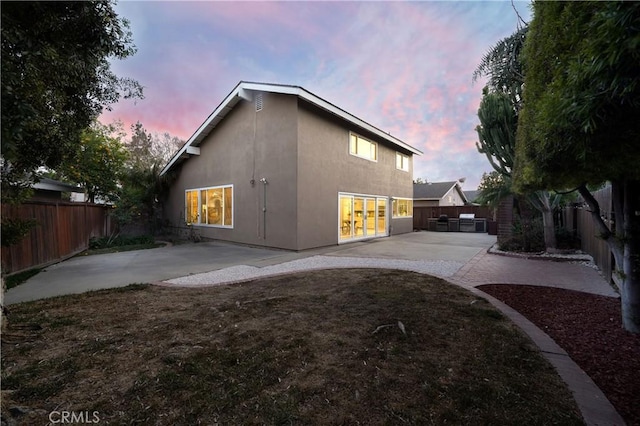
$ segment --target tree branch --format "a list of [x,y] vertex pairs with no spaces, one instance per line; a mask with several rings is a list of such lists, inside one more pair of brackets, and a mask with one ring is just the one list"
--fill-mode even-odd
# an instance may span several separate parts
[[607,241],[609,243],[609,238],[611,238],[613,234],[609,228],[605,223],[601,216],[601,210],[598,202],[587,188],[585,183],[578,187],[578,191],[585,201],[589,207],[592,217],[594,220],[603,240]]
[[522,23],[522,25],[527,26],[528,24],[521,16],[515,6],[514,1],[515,0],[511,0],[511,4],[516,14],[519,21],[517,26],[519,30],[520,28],[520,23]]

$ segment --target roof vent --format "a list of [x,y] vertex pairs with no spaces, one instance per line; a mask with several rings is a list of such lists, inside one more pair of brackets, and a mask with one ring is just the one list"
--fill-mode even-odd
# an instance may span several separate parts
[[262,93],[258,93],[256,96],[255,100],[256,112],[259,111],[261,111],[263,108],[263,95]]

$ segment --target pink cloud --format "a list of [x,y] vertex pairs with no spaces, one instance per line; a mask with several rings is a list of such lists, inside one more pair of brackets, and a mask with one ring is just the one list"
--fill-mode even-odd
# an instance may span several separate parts
[[485,51],[501,37],[508,35],[516,26],[508,22],[500,27],[512,5],[498,2],[481,3],[425,2],[394,3],[358,2],[188,2],[120,3],[121,10],[130,12],[134,37],[140,49],[138,54],[119,69],[119,74],[132,76],[146,86],[146,99],[136,103],[124,102],[115,106],[113,112],[102,114],[103,121],[118,118],[131,122],[139,120],[151,131],[166,131],[187,139],[239,80],[250,80],[298,84],[344,109],[426,152],[413,163],[416,176],[428,176],[433,181],[462,176],[461,167],[478,177],[491,166],[475,149],[477,112],[483,82],[472,85],[471,75]]

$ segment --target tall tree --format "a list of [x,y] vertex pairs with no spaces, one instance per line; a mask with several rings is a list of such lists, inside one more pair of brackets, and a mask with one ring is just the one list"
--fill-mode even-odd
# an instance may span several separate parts
[[[510,184],[515,160],[515,145],[518,123],[518,115],[523,106],[523,93],[525,73],[522,63],[522,54],[529,27],[525,25],[510,36],[497,43],[485,56],[473,75],[474,80],[485,74],[489,79],[488,86],[483,89],[483,97],[478,112],[480,124],[476,129],[480,141],[476,143],[477,150],[486,155],[493,168],[504,176],[503,183]],[[527,199],[542,215],[545,246],[547,251],[552,252],[557,247],[553,214],[555,205],[548,191],[537,191],[527,194]]]
[[147,132],[142,123],[138,122],[131,126],[131,139],[125,144],[129,155],[121,181],[120,196],[114,212],[114,216],[122,229],[132,224],[139,230],[143,228],[147,231],[153,233],[158,229],[159,221],[162,205],[168,189],[169,176],[160,176],[160,170],[174,152],[185,143],[178,138],[165,133],[161,136]]
[[[131,79],[117,77],[110,69],[109,58],[124,59],[135,52],[127,21],[118,17],[113,8],[113,1],[78,2],[3,2],[1,10],[2,108],[1,151],[4,167],[13,173],[2,176],[10,178],[35,179],[35,170],[42,165],[55,170],[65,157],[72,156],[81,144],[81,132],[88,127],[104,108],[118,101],[120,97],[142,97],[142,87]],[[3,178],[3,184],[13,183]]]
[[2,202],[20,202],[27,197],[32,183],[37,180],[36,170],[43,165],[53,170],[67,157],[72,156],[81,144],[81,134],[101,112],[103,108],[118,101],[120,97],[142,97],[142,87],[134,80],[118,77],[110,70],[109,58],[124,59],[135,52],[127,21],[118,17],[110,0],[77,2],[3,2],[1,9],[1,97],[0,162],[2,169],[0,177]]
[[517,123],[517,114],[512,100],[509,95],[499,91],[491,91],[486,86],[483,90],[483,95],[478,112],[480,123],[476,128],[479,140],[476,144],[477,149],[480,153],[484,153],[495,171],[507,178],[511,177],[515,153],[515,139]]
[[128,150],[130,155],[129,164],[132,167],[148,169],[154,166],[162,166],[168,162],[176,151],[181,148],[184,144],[183,140],[166,132],[161,134],[148,132],[144,127],[142,123],[138,121],[131,128],[131,138],[126,144]]
[[81,144],[78,150],[71,156],[65,158],[58,170],[65,180],[79,184],[85,189],[87,201],[93,203],[98,198],[105,201],[113,201],[117,200],[120,187],[120,180],[124,172],[124,167],[128,154],[125,148],[113,126],[105,126],[95,121],[92,126],[84,130],[81,135]]
[[129,165],[134,168],[145,169],[152,167],[156,163],[156,159],[152,155],[152,147],[153,141],[152,136],[143,126],[139,121],[131,127],[132,137],[126,145],[130,155]]
[[160,165],[165,166],[176,152],[184,145],[185,141],[176,136],[174,136],[167,132],[159,134],[157,133],[152,133],[152,155],[158,159]]
[[524,26],[520,26],[513,34],[501,40],[488,51],[483,57],[480,63],[473,74],[473,81],[477,81],[477,79],[484,76],[488,77],[488,86],[492,92],[499,92],[507,95],[511,100],[511,102],[517,112],[520,110],[522,101],[522,93],[524,81],[524,75],[522,63],[520,56],[522,51],[528,30],[528,26],[525,22]]
[[[640,197],[640,83],[640,2],[536,2],[524,52],[526,90],[524,94],[524,107],[519,117],[514,174],[515,187],[522,191],[533,189],[576,186],[589,206],[601,236],[611,249],[622,281],[621,292],[623,324],[627,330],[640,334]],[[601,218],[599,205],[588,189],[586,184],[597,184],[611,181],[616,226],[610,227]]]
[[[500,41],[485,55],[473,75],[474,81],[483,75],[489,78],[488,86],[483,89],[483,94],[478,111],[480,125],[476,127],[479,142],[475,142],[478,152],[486,155],[494,170],[504,175],[504,182],[511,183],[511,176],[515,159],[515,148],[518,125],[518,116],[523,106],[523,95],[525,72],[522,62],[522,54],[528,31],[528,24],[524,23],[516,32]],[[542,214],[542,223],[546,251],[553,252],[557,245],[553,212],[556,204],[552,199],[552,194],[544,189],[527,193],[526,200]]]

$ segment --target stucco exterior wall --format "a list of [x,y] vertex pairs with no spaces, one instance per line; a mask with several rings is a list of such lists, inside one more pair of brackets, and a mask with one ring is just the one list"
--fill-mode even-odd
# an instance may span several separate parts
[[[165,210],[165,217],[175,226],[185,227],[185,190],[233,184],[233,228],[229,229],[203,225],[192,225],[195,232],[202,237],[262,246],[298,250],[338,244],[338,192],[386,197],[413,198],[413,160],[410,152],[402,152],[411,158],[409,172],[396,170],[396,149],[374,135],[355,127],[293,95],[263,93],[263,109],[257,112],[254,102],[240,100],[233,109],[200,144],[200,155],[191,157],[175,168],[176,175]],[[350,131],[378,143],[378,162],[373,162],[349,154],[349,137]],[[388,199],[387,204],[388,227],[390,235],[413,231],[412,217],[393,219],[391,203]],[[268,181],[266,186],[259,181],[263,178]]]
[[[266,93],[263,96],[263,110],[257,111],[253,102],[240,101],[200,145],[200,155],[191,157],[180,166],[177,179],[171,186],[166,217],[176,226],[184,226],[185,190],[189,189],[233,184],[234,216],[233,230],[201,225],[193,225],[199,235],[205,238],[225,240],[249,244],[290,249],[297,249],[295,226],[297,222],[296,196],[297,190],[297,97]],[[262,214],[265,203],[265,186],[259,181],[266,177],[266,214]]]
[[[395,169],[396,149],[383,144],[381,140],[322,111],[303,101],[299,101],[298,118],[298,163],[298,221],[297,225],[299,249],[338,244],[338,193],[342,192],[389,197],[413,198],[412,176],[412,159],[408,172]],[[351,131],[378,143],[378,161],[374,162],[349,154],[349,135]],[[388,201],[388,214],[391,234],[411,232],[413,227],[412,218],[391,219],[391,205]]]

